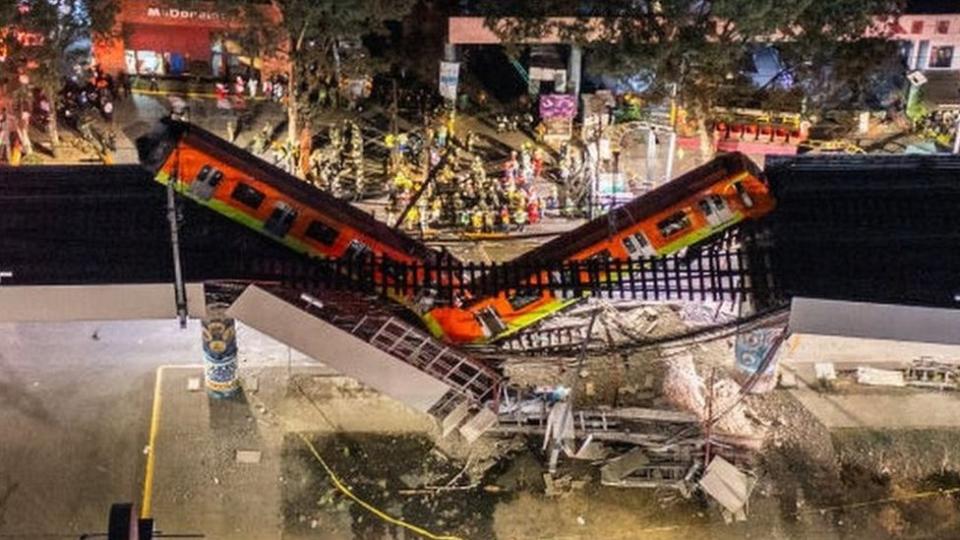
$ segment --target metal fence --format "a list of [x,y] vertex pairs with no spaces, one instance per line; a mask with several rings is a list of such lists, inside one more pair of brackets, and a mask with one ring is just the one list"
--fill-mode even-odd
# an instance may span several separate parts
[[386,296],[414,297],[425,294],[452,302],[457,298],[479,298],[504,293],[510,297],[538,295],[546,289],[561,297],[574,297],[586,294],[611,298],[655,300],[704,300],[723,301],[736,300],[759,289],[768,290],[770,279],[763,267],[757,267],[758,255],[742,250],[712,250],[689,255],[623,260],[597,259],[546,265],[507,263],[457,263],[450,261],[433,264],[403,264],[390,259],[372,257],[304,262],[256,259],[250,262],[244,273],[252,280],[276,283],[301,288],[347,289]]

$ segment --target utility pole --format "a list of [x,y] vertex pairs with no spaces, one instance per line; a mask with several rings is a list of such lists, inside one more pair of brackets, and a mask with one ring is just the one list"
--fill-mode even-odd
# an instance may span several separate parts
[[676,135],[677,118],[678,114],[676,101],[678,89],[677,83],[673,83],[671,91],[670,106],[670,126],[671,130],[669,134],[668,145],[668,150],[667,161],[665,169],[665,178],[664,182],[668,182],[672,179],[676,152],[677,133]]
[[390,109],[391,116],[390,121],[390,131],[393,136],[396,137],[398,133],[398,89],[395,77],[392,81],[392,101]]

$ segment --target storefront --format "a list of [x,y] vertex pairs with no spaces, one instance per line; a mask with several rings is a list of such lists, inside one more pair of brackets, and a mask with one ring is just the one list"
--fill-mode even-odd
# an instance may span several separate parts
[[[97,40],[94,48],[96,59],[105,71],[112,73],[123,71],[129,74],[173,76],[194,76],[223,78],[259,72],[265,69],[262,61],[244,53],[237,40],[232,39],[244,24],[233,15],[219,11],[212,5],[200,5],[194,9],[182,9],[163,6],[154,1],[136,0],[123,0],[118,18],[116,38]],[[263,16],[279,22],[279,15],[267,4],[263,4]],[[284,65],[269,61],[266,70],[273,72],[282,70]]]

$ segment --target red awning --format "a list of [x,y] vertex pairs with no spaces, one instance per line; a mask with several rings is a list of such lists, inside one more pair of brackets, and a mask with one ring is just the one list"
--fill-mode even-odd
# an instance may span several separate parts
[[125,48],[131,50],[141,50],[184,54],[195,60],[209,60],[211,55],[211,33],[214,29],[190,27],[178,27],[140,24],[125,24],[123,33]]

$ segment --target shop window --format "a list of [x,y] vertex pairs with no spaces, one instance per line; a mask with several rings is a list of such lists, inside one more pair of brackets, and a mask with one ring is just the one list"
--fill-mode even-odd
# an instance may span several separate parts
[[339,235],[339,231],[319,221],[315,220],[311,222],[306,231],[306,236],[309,238],[328,246],[332,246]]
[[657,226],[662,236],[667,237],[674,235],[686,229],[691,227],[691,221],[685,212],[679,211],[664,219],[658,222]]
[[136,55],[135,51],[131,50],[124,50],[125,70],[127,74],[133,74],[137,73],[137,64]]
[[954,46],[948,46],[944,47],[933,47],[931,50],[930,62],[929,67],[934,68],[950,68],[952,65],[954,50]]
[[265,194],[254,188],[241,182],[237,184],[231,194],[231,198],[253,209],[259,208],[265,198]]
[[136,51],[136,73],[143,75],[150,75],[152,74],[161,75],[165,74],[163,54],[153,51]]
[[921,20],[914,20],[911,25],[911,34],[922,34],[923,32],[924,22]]
[[937,23],[937,34],[948,34],[950,26],[950,20],[939,20]]

